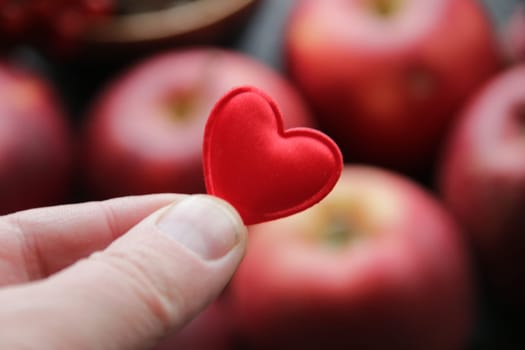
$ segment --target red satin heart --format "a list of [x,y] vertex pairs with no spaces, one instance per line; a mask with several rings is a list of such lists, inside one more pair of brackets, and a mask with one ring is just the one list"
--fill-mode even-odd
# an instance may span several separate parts
[[275,103],[261,91],[250,87],[241,87],[230,92],[219,101],[212,111],[205,128],[203,154],[203,163],[206,186],[208,193],[226,200],[238,210],[246,225],[254,224],[287,216],[305,209],[317,203],[331,191],[339,178],[343,167],[341,152],[335,143],[324,134],[314,129],[302,128],[284,129],[281,115]]

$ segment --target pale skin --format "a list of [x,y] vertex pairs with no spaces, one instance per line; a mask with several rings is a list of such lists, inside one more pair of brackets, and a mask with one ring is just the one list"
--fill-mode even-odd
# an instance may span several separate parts
[[29,210],[0,217],[0,349],[25,349],[54,350],[85,349],[110,350],[152,349],[166,336],[173,335],[210,303],[221,291],[229,280],[243,257],[246,243],[246,229],[235,210],[223,201],[204,195],[188,196],[169,194],[157,194]]

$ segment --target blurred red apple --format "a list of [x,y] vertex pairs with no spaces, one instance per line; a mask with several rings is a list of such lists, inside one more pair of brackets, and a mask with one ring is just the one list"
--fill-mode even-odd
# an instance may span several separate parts
[[427,170],[440,140],[456,111],[467,96],[499,68],[500,59],[493,29],[478,1],[472,0],[340,0],[328,1],[300,0],[296,4],[288,25],[286,40],[288,68],[291,75],[315,108],[322,128],[336,140],[349,160],[375,163],[412,173]]
[[188,193],[205,192],[202,171],[201,156],[204,127],[210,111],[219,98],[235,86],[244,85],[253,85],[266,92],[275,99],[281,109],[286,127],[311,126],[311,119],[298,94],[287,81],[271,69],[249,57],[225,50],[204,48],[163,54],[150,59],[134,68],[111,85],[103,94],[89,117],[86,145],[87,157],[87,176],[93,193],[102,197],[155,192],[183,192]]
[[504,37],[507,53],[511,62],[525,61],[525,3],[517,6],[504,28]]
[[418,186],[408,180],[383,170],[358,166],[347,166],[333,192],[315,207],[294,216],[251,227],[250,238],[247,254],[230,285],[232,307],[244,334],[256,348],[267,349],[440,349],[463,349],[468,338],[472,321],[472,289],[469,262],[454,221],[436,200]]
[[33,73],[11,66],[6,63],[0,63],[0,215],[19,210],[58,203],[64,201],[70,190],[69,183],[70,167],[71,163],[70,136],[62,107],[49,83]]
[[477,248],[482,262],[488,270],[489,278],[516,300],[525,305],[525,265],[522,260],[525,252],[525,65],[522,64],[502,74],[496,78],[477,95],[463,114],[448,143],[440,171],[440,188],[443,196],[449,207],[466,229],[470,238]]

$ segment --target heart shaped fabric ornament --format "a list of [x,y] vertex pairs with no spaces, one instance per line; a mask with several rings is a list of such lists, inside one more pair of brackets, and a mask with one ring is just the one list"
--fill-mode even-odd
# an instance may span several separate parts
[[215,106],[209,118],[205,129],[203,151],[203,165],[207,192],[225,200],[237,209],[247,226],[283,217],[299,212],[317,203],[331,191],[340,177],[343,165],[341,153],[337,145],[328,137],[317,130],[306,128],[295,128],[284,130],[281,114],[273,100],[261,91],[251,87],[241,87],[233,90],[224,96]]

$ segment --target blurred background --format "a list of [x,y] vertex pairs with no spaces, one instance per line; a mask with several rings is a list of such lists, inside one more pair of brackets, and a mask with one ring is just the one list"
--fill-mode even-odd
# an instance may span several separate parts
[[[307,290],[309,287],[275,286],[271,277],[258,289],[268,293],[249,303],[245,295],[258,284],[246,276],[264,271],[256,259],[272,259],[262,249],[270,244],[255,239],[243,270],[205,318],[162,349],[241,349],[317,348],[328,339],[334,340],[329,348],[396,349],[524,349],[525,236],[525,0],[356,0],[352,1],[276,0],[0,0],[0,214],[47,205],[102,199],[123,195],[162,192],[205,193],[201,164],[202,131],[211,107],[225,92],[238,85],[255,85],[270,94],[280,106],[286,127],[305,126],[319,128],[335,139],[343,152],[349,171],[378,180],[369,184],[357,176],[350,181],[366,189],[362,198],[348,190],[367,212],[373,188],[385,188],[385,196],[399,197],[399,206],[418,219],[399,229],[401,237],[419,235],[434,245],[431,249],[416,245],[410,249],[428,249],[428,255],[414,258],[420,265],[400,288],[378,297],[370,286],[360,300],[349,286],[348,296],[315,309],[298,304],[287,309],[278,291]],[[307,211],[302,218],[254,227],[253,235],[264,237],[266,232],[302,230],[321,213]],[[357,227],[366,238],[380,225],[359,226],[363,218],[351,219],[343,209],[343,245],[353,245],[345,230]],[[374,299],[404,305],[405,311],[378,312]],[[326,333],[319,324],[298,326],[299,319],[310,316],[326,322],[332,330]],[[311,300],[333,299],[344,291],[323,294],[310,285],[317,293]],[[339,233],[340,220],[320,232]],[[338,316],[344,312],[359,313],[356,320]],[[373,165],[374,173],[364,171],[355,164]],[[412,293],[415,305],[399,301]],[[355,307],[358,299],[370,307]],[[299,226],[294,220],[313,220]],[[458,229],[442,223],[450,219]],[[370,340],[375,337],[387,339],[383,343]],[[441,258],[428,258],[438,250]],[[349,247],[343,254],[355,254]]]

